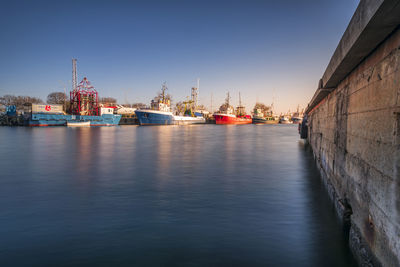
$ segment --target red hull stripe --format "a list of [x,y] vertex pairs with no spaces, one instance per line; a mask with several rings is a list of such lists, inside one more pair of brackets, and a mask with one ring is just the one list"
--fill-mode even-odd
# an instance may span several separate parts
[[216,124],[250,124],[252,123],[252,119],[249,117],[245,118],[235,117],[218,114],[219,115],[214,115],[216,122]]

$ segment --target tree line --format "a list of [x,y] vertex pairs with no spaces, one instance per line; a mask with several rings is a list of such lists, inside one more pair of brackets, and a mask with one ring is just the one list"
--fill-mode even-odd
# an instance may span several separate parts
[[[69,99],[64,92],[51,92],[47,97],[45,103],[41,98],[28,96],[17,96],[8,94],[0,97],[0,104],[7,106],[11,105],[15,105],[19,109],[23,109],[24,106],[30,104],[60,104],[64,105],[64,109],[68,111],[69,105]],[[99,99],[99,104],[109,105],[112,106],[117,104],[117,99],[110,97],[103,97]],[[147,106],[142,103],[135,103],[131,104],[126,104],[122,105],[128,107],[143,108]]]
[[29,103],[40,104],[44,103],[42,99],[35,97],[25,96],[5,95],[1,97],[0,98],[0,104],[2,104],[6,106],[10,105],[14,105],[18,108],[16,109],[22,109],[24,106],[25,105]]

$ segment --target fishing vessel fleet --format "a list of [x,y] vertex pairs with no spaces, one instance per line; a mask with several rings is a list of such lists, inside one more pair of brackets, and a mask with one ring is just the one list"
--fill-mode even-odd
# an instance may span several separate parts
[[[147,108],[136,108],[120,106],[121,105],[107,106],[99,103],[99,97],[97,91],[85,76],[79,84],[77,84],[76,59],[72,59],[73,71],[72,88],[68,105],[65,100],[64,105],[58,104],[30,104],[30,110],[26,112],[24,106],[23,118],[24,124],[30,126],[60,126],[79,127],[102,126],[111,126],[118,125],[122,116],[134,116],[139,125],[186,125],[212,123],[220,125],[233,124],[237,125],[246,124],[282,124],[301,123],[302,119],[302,114],[297,107],[297,112],[290,114],[275,115],[273,111],[273,104],[267,106],[257,102],[253,109],[252,115],[246,113],[246,109],[242,104],[240,92],[239,95],[239,104],[235,109],[230,103],[230,95],[228,91],[225,101],[220,107],[218,111],[212,114],[206,111],[204,107],[199,107],[197,101],[199,85],[191,88],[191,98],[177,104],[175,108],[171,108],[171,96],[166,92],[168,89],[165,82],[162,86],[161,91],[151,102]],[[15,115],[15,105],[13,111],[9,113]]]

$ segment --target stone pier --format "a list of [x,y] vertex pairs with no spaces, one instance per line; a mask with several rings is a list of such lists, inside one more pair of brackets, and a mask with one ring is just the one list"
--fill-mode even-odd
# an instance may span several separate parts
[[400,266],[400,0],[361,0],[361,1],[336,49],[313,97],[306,110],[308,117],[308,141],[311,146],[322,177],[335,204],[338,214],[349,227],[349,244],[356,258],[361,266]]

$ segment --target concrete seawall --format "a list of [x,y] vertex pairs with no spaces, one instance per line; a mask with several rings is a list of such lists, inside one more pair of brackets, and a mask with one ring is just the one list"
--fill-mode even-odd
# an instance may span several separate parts
[[308,139],[325,183],[345,226],[349,226],[349,241],[355,257],[362,266],[400,266],[400,25],[400,1],[371,1],[367,0],[360,3],[330,62],[306,111],[308,115]]

